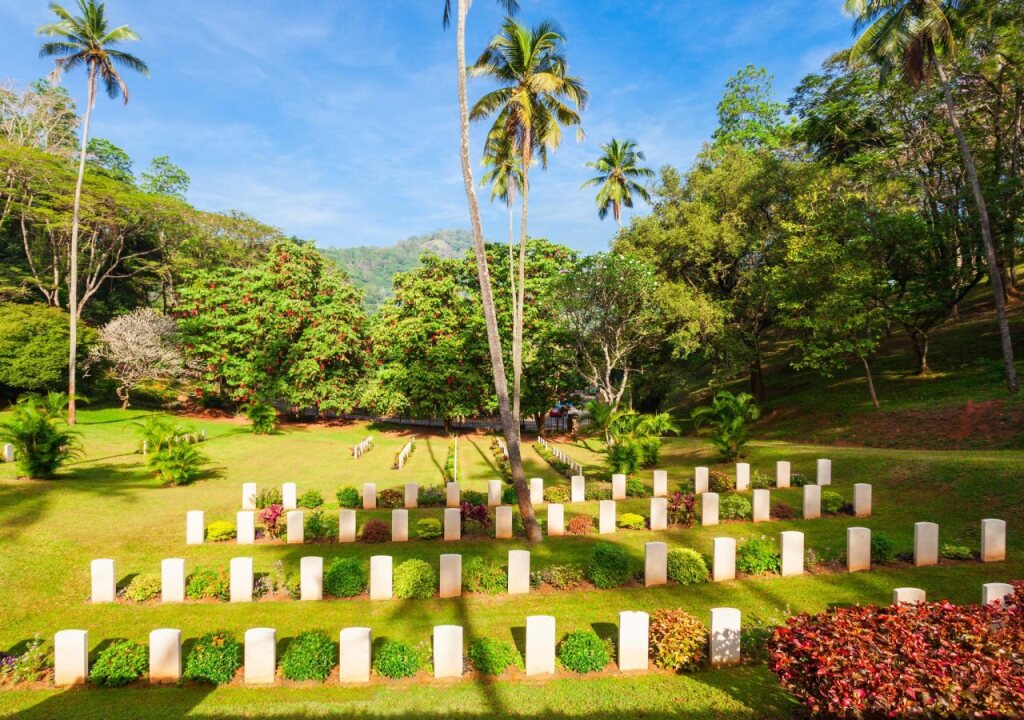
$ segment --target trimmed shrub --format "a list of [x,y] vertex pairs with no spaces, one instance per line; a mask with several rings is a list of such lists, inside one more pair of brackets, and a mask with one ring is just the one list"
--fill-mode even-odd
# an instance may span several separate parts
[[557,589],[562,590],[583,582],[586,578],[586,569],[578,565],[555,565],[533,573],[535,584],[545,583]]
[[396,488],[388,488],[380,491],[377,495],[377,507],[385,509],[394,509],[404,507],[404,492]]
[[460,498],[463,505],[467,504],[471,506],[480,506],[487,507],[487,493],[473,490],[460,490]]
[[283,500],[281,490],[276,487],[268,487],[258,491],[255,500],[255,505],[257,509],[262,509],[276,505],[283,505]]
[[441,486],[424,487],[419,489],[418,502],[418,506],[423,507],[442,507],[446,506],[447,497],[445,488]]
[[331,595],[337,597],[351,597],[361,594],[366,590],[368,583],[368,574],[361,560],[354,558],[347,558],[335,557],[324,574],[324,589]]
[[126,685],[137,680],[145,675],[148,671],[148,649],[141,643],[125,640],[116,640],[102,650],[99,654],[89,673],[89,680],[93,683],[102,687],[116,687]]
[[206,539],[212,542],[223,542],[236,538],[236,530],[234,524],[228,521],[213,521],[207,528]]
[[193,600],[210,599],[228,600],[230,593],[230,576],[225,570],[198,569],[188,576],[185,591],[186,597]]
[[394,596],[401,599],[424,599],[433,597],[438,588],[438,577],[433,567],[425,561],[417,559],[411,559],[403,562],[394,569]]
[[740,544],[737,549],[736,560],[736,567],[739,572],[752,575],[767,573],[779,573],[781,566],[781,556],[775,552],[774,547],[768,539],[763,537],[750,539]]
[[186,658],[183,676],[190,680],[218,685],[230,682],[242,665],[243,647],[229,632],[219,631],[205,635],[197,640]]
[[569,670],[581,674],[602,670],[610,662],[610,655],[608,644],[592,631],[575,631],[566,635],[559,644],[557,652],[560,663]]
[[773,517],[780,520],[785,520],[795,518],[795,511],[789,504],[780,501],[773,504],[770,514]]
[[838,514],[846,502],[840,493],[830,490],[823,490],[821,493],[821,510],[828,514]]
[[594,525],[594,521],[592,517],[588,515],[577,515],[570,520],[566,527],[566,532],[570,535],[588,535],[593,533],[595,529]]
[[585,483],[585,500],[591,501],[608,500],[612,498],[612,492],[610,483],[594,482]]
[[362,503],[361,497],[358,490],[354,487],[350,486],[346,486],[339,489],[336,494],[337,501],[342,508],[352,509],[361,507]]
[[704,660],[706,653],[708,630],[697,618],[681,610],[656,610],[651,617],[649,629],[650,656],[657,667],[678,672],[697,670]]
[[255,402],[240,408],[241,410],[249,419],[252,434],[259,434],[263,435],[272,434],[276,428],[277,420],[277,411],[272,405],[265,403]]
[[626,493],[627,497],[646,497],[650,494],[644,484],[638,478],[627,478],[626,483]]
[[9,415],[0,424],[0,443],[9,443],[14,446],[17,465],[21,474],[34,478],[50,478],[66,462],[81,455],[81,445],[78,432],[68,426],[62,416],[67,403],[65,394],[52,392],[44,397],[28,393],[13,407]]
[[158,574],[149,573],[147,574],[140,574],[134,577],[125,589],[125,597],[130,600],[136,602],[145,602],[159,595],[161,591],[161,576]]
[[339,532],[337,515],[326,516],[320,508],[305,514],[304,522],[305,526],[304,533],[306,537],[315,540],[330,540],[336,538]]
[[747,519],[751,516],[752,510],[752,506],[751,501],[742,495],[736,494],[729,494],[721,498],[719,508],[719,514],[721,519],[729,519],[738,520]]
[[543,496],[546,503],[558,503],[560,504],[569,503],[571,499],[571,490],[570,486],[562,485],[556,485],[545,488]]
[[360,538],[363,542],[372,543],[382,543],[390,541],[391,537],[391,530],[389,524],[383,520],[375,519],[370,519],[362,527],[360,533]]
[[289,680],[297,681],[314,680],[322,682],[327,678],[335,664],[336,652],[334,643],[323,631],[309,631],[301,633],[289,644],[282,657],[281,663],[282,675]]
[[518,497],[516,489],[514,485],[506,485],[502,491],[502,504],[505,505],[518,506]]
[[490,638],[478,638],[469,645],[468,656],[474,668],[479,672],[485,675],[497,676],[502,674],[510,667],[523,668],[523,658],[511,643]]
[[685,548],[670,550],[667,555],[667,574],[669,579],[683,585],[689,585],[707,582],[709,575],[709,570],[703,556],[693,549]]
[[588,577],[595,586],[602,589],[613,588],[624,584],[630,579],[628,551],[624,547],[606,542],[598,542],[594,547],[588,571]]
[[974,554],[970,547],[947,544],[942,544],[940,550],[940,557],[953,560],[973,560]]
[[298,499],[297,504],[299,508],[313,509],[318,508],[324,504],[324,500],[322,494],[316,490],[310,490],[306,492]]
[[477,555],[469,558],[463,565],[463,589],[469,592],[478,592],[490,594],[503,593],[507,591],[508,581],[507,572],[503,566],[494,560],[485,560]]
[[772,489],[775,485],[775,478],[768,474],[760,470],[754,470],[751,474],[750,481],[751,489]]
[[895,545],[892,539],[883,533],[879,532],[872,532],[870,542],[871,562],[878,564],[885,564],[893,562],[895,558]]
[[392,640],[386,640],[373,652],[373,668],[376,673],[384,677],[393,678],[401,678],[414,676],[418,672],[420,665],[420,658],[415,649],[401,642]]
[[807,476],[801,473],[792,472],[790,476],[790,486],[796,488],[802,487],[808,484],[813,484],[813,481]]
[[709,469],[708,480],[708,488],[710,492],[719,493],[719,494],[729,492],[735,488],[734,480],[725,473],[719,470]]
[[637,530],[643,530],[646,526],[646,518],[642,515],[634,513],[624,513],[619,518],[617,522],[618,527]]
[[416,536],[422,539],[434,539],[442,536],[443,532],[442,523],[438,520],[434,518],[425,518],[417,521],[416,528]]

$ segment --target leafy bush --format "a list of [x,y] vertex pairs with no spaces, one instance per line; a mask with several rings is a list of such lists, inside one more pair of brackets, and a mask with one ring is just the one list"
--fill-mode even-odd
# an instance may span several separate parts
[[474,668],[482,674],[494,676],[501,675],[510,667],[523,668],[523,658],[511,643],[490,638],[478,638],[471,643],[468,650],[468,656]]
[[152,599],[161,593],[161,576],[154,573],[136,575],[127,586],[125,590],[125,597],[130,600],[136,602],[144,602]]
[[780,501],[773,504],[770,514],[773,517],[780,520],[785,520],[794,518],[796,514],[792,506],[784,502]]
[[770,489],[774,487],[775,483],[775,479],[769,474],[759,470],[754,470],[751,474],[750,481],[751,489]]
[[612,498],[612,491],[609,483],[595,482],[590,482],[585,484],[585,500],[592,501],[607,500]]
[[502,488],[502,504],[514,506],[518,505],[518,497],[516,489],[514,485],[509,485]]
[[649,634],[650,657],[657,667],[678,672],[697,670],[705,658],[708,633],[707,628],[695,617],[681,610],[663,610],[656,610],[650,619]]
[[763,537],[750,539],[740,544],[737,550],[736,567],[740,572],[753,575],[765,573],[779,573],[781,568],[781,556],[775,552],[774,547],[768,539]]
[[1024,583],[1017,581],[1016,592],[1008,607],[973,605],[956,606],[946,602],[898,605],[841,607],[816,615],[803,614],[789,618],[784,626],[777,629],[768,643],[770,668],[807,709],[821,716],[852,717],[1024,717],[1024,669],[1017,654],[1024,645]]
[[276,538],[280,535],[282,528],[282,518],[285,518],[284,513],[283,505],[275,504],[262,509],[259,514],[259,518],[262,524],[264,530],[268,537],[272,538]]
[[451,482],[455,480],[456,445],[454,440],[449,442],[447,451],[445,464],[443,470],[443,477],[445,482]]
[[895,549],[895,545],[892,539],[883,533],[879,532],[872,532],[870,544],[871,562],[877,564],[885,564],[893,562],[896,553]]
[[696,551],[688,548],[670,550],[667,555],[667,572],[668,578],[682,585],[688,585],[707,582],[709,575],[708,567],[702,555]]
[[37,635],[27,643],[26,649],[19,655],[11,655],[4,653],[0,653],[0,682],[7,681],[14,684],[42,681],[53,664],[53,657],[48,645]]
[[337,516],[327,516],[321,509],[316,509],[306,514],[304,521],[305,525],[304,532],[305,536],[313,540],[326,541],[337,537],[339,529]]
[[447,497],[445,488],[441,486],[420,487],[418,498],[418,505],[421,507],[445,507],[447,502]]
[[320,507],[325,503],[322,494],[316,490],[309,490],[302,494],[302,495],[297,502],[297,506],[301,508],[312,509]]
[[627,478],[626,483],[626,493],[627,497],[646,497],[650,494],[644,484],[638,478]]
[[225,570],[197,569],[188,576],[185,591],[186,597],[191,600],[210,599],[228,600],[230,595],[230,576]]
[[373,519],[366,522],[361,529],[360,537],[363,542],[372,543],[379,543],[388,542],[391,538],[391,531],[387,522],[377,519]]
[[433,597],[438,588],[438,577],[433,567],[425,561],[417,559],[410,559],[399,564],[394,571],[394,596],[401,599],[425,599]]
[[692,526],[696,519],[696,510],[697,500],[695,495],[691,493],[684,494],[680,492],[675,492],[668,500],[667,508],[668,522],[673,525],[681,525],[688,528]]
[[[43,392],[67,387],[69,337],[69,315],[66,311],[39,303],[0,302],[0,385],[15,389]],[[77,355],[84,363],[89,353],[89,345],[96,341],[97,332],[80,322]],[[16,282],[13,275],[4,275],[5,284]]]
[[708,488],[710,492],[719,493],[719,494],[728,492],[734,489],[735,485],[733,479],[723,472],[716,470],[709,470],[708,477]]
[[336,557],[331,562],[324,575],[324,589],[331,595],[337,597],[350,597],[358,595],[366,590],[368,582],[368,575],[363,566],[362,561],[356,558],[344,558]]
[[282,491],[278,487],[269,487],[259,490],[255,498],[255,505],[257,509],[263,509],[275,505],[283,505]]
[[394,488],[388,488],[379,492],[377,496],[377,507],[385,509],[392,509],[404,507],[404,491]]
[[641,453],[639,445],[635,440],[628,439],[617,442],[606,451],[607,466],[612,473],[634,474],[639,468],[641,460]]
[[593,518],[589,515],[577,515],[570,520],[566,527],[566,532],[570,535],[588,535],[593,533],[595,529]]
[[642,515],[634,513],[624,513],[619,518],[617,522],[618,527],[623,528],[638,530],[644,529],[646,525],[646,518]]
[[[462,532],[474,535],[486,534],[491,524],[490,509],[485,505],[473,505],[468,502],[463,502],[460,507],[460,516]],[[513,527],[515,523],[513,519]]]
[[242,665],[243,647],[229,632],[219,631],[205,635],[197,640],[186,658],[183,674],[186,679],[218,685],[230,682]]
[[812,484],[813,482],[809,477],[801,473],[792,472],[790,476],[790,483],[791,487],[799,488],[808,484]]
[[571,487],[564,485],[556,485],[545,488],[543,496],[546,503],[561,503],[559,504],[569,503],[571,499]]
[[594,547],[588,571],[588,577],[595,586],[602,589],[613,588],[624,584],[630,579],[628,551],[623,547],[608,542],[598,542]]
[[376,673],[384,677],[393,678],[401,678],[414,676],[420,668],[420,658],[415,649],[403,643],[392,640],[386,640],[374,651],[373,662],[373,667]]
[[116,687],[126,685],[142,677],[148,670],[148,652],[146,647],[140,643],[126,640],[116,640],[102,650],[99,654],[89,673],[90,681],[102,687]]
[[482,506],[486,507],[488,502],[487,493],[473,490],[461,490],[460,492],[462,503],[474,506]]
[[724,459],[730,461],[737,459],[743,447],[749,439],[750,433],[747,423],[757,419],[760,413],[753,397],[747,393],[733,394],[727,391],[720,391],[709,406],[698,407],[691,414],[693,425],[699,429],[710,424],[711,430],[710,437],[712,443],[719,451]]
[[637,446],[640,457],[640,463],[643,468],[654,468],[659,464],[662,441],[660,437],[648,437],[637,440]]
[[970,547],[947,544],[943,544],[940,549],[940,554],[942,558],[954,560],[971,560],[975,557]]
[[67,426],[63,416],[67,403],[67,394],[50,392],[45,398],[34,394],[27,394],[12,408],[10,417],[0,424],[0,443],[9,443],[14,446],[16,459],[20,473],[33,478],[51,478],[64,463],[81,455],[81,447],[78,434]]
[[350,486],[346,486],[339,489],[336,494],[339,505],[343,508],[353,509],[361,507],[362,503],[359,491],[354,487]]
[[442,536],[443,532],[442,524],[438,519],[432,518],[425,518],[417,521],[416,528],[416,536],[422,539],[434,539]]
[[575,631],[564,636],[558,647],[558,658],[562,665],[569,670],[580,674],[599,671],[606,667],[610,659],[609,645],[592,631]]
[[720,499],[719,514],[721,519],[747,519],[751,516],[752,510],[752,504],[744,495],[730,494]]
[[310,631],[301,633],[289,644],[282,657],[281,663],[282,673],[285,678],[295,681],[315,680],[322,682],[327,678],[335,664],[336,651],[333,641],[322,631]]
[[236,530],[233,523],[226,521],[214,521],[208,525],[206,539],[212,542],[220,542],[230,540],[236,538]]
[[837,514],[846,502],[840,493],[830,490],[823,490],[821,493],[821,510],[826,513],[831,514]]
[[586,578],[586,569],[578,565],[555,565],[533,573],[536,584],[544,583],[559,590],[563,590],[583,582]]
[[277,420],[277,412],[273,406],[265,403],[251,403],[241,408],[242,412],[249,418],[251,431],[254,434],[272,434],[276,428]]
[[486,560],[478,555],[470,558],[463,564],[463,590],[470,592],[477,592],[491,594],[503,593],[507,591],[508,583],[507,570],[495,560]]

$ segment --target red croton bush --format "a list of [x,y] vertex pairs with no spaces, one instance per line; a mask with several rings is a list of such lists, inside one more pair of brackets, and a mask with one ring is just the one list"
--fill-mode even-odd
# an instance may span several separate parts
[[1024,717],[1024,581],[1016,581],[1014,594],[1004,606],[955,605],[945,602],[879,607],[875,606],[842,608],[817,615],[802,614],[788,619],[787,625],[777,628],[768,644],[769,666],[814,715],[861,718],[918,716],[963,717]]

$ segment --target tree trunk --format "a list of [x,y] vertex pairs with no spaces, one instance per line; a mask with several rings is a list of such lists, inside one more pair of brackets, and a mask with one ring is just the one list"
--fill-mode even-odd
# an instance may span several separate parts
[[929,339],[928,334],[915,328],[910,334],[914,348],[918,361],[917,375],[928,375],[930,372],[928,361]]
[[548,415],[548,411],[543,411],[535,413],[534,418],[537,428],[538,437],[546,437],[546,420]]
[[469,209],[473,241],[493,374],[500,415],[524,530],[530,542],[540,542],[542,538],[534,513],[524,473],[518,430],[511,411],[501,346],[483,236],[479,206],[472,174],[469,141],[469,118],[466,79],[465,35],[466,17],[470,0],[458,0],[457,37],[457,81],[459,101],[460,135],[460,156],[465,189]]
[[76,424],[76,375],[78,320],[78,244],[81,196],[86,164],[86,154],[90,123],[95,97],[95,67],[90,64],[88,78],[88,95],[81,142],[79,168],[74,197],[69,264],[69,298],[68,307],[70,319],[69,337],[68,424]]
[[766,391],[763,370],[759,353],[750,363],[750,391],[757,401],[759,405],[763,404],[766,398]]
[[528,122],[524,132],[522,155],[521,219],[518,276],[518,296],[515,307],[516,311],[513,316],[513,345],[512,349],[513,365],[513,386],[512,411],[518,430],[521,419],[521,386],[522,372],[523,330],[525,311],[525,276],[529,183],[529,168],[532,157],[532,138],[530,126]]
[[872,374],[867,357],[861,357],[865,372],[868,388],[873,405],[876,409],[880,407],[876,392]]
[[957,139],[963,158],[965,169],[968,175],[977,208],[980,228],[987,259],[990,280],[1000,334],[1005,374],[1008,388],[1011,393],[1019,392],[1019,384],[1016,372],[1010,330],[1005,306],[1003,285],[992,236],[989,217],[973,156],[959,122],[957,110],[945,71],[938,59],[933,55],[932,62],[941,83],[951,127]]

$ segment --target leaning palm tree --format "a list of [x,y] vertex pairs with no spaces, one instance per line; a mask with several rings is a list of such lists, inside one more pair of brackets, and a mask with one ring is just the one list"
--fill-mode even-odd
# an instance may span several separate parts
[[954,69],[957,35],[955,28],[970,30],[970,17],[953,18],[963,3],[959,0],[845,0],[845,10],[855,18],[853,31],[862,32],[851,50],[851,63],[867,58],[879,66],[881,82],[885,82],[893,71],[898,71],[915,89],[933,73],[941,88],[951,128],[957,140],[976,205],[983,244],[985,249],[1002,345],[1002,352],[1007,383],[1011,393],[1019,390],[1009,326],[1005,307],[1003,282],[999,270],[986,203],[981,187],[974,157],[961,126],[958,106],[953,96],[946,61]]
[[506,18],[499,34],[494,37],[469,71],[473,76],[489,78],[500,86],[477,100],[470,114],[471,121],[495,116],[488,138],[503,138],[517,149],[521,158],[521,212],[518,278],[518,295],[513,310],[513,383],[512,412],[518,429],[520,417],[523,331],[525,296],[525,272],[529,187],[529,170],[535,154],[546,168],[548,154],[560,146],[563,126],[580,126],[580,113],[589,97],[580,79],[568,74],[568,63],[563,51],[565,38],[549,20],[533,28],[517,23],[513,18]]
[[[481,222],[479,202],[476,193],[470,157],[468,96],[466,82],[465,31],[470,0],[456,0],[457,73],[460,125],[460,160],[470,217],[476,263],[496,395],[523,526],[529,541],[538,543],[542,537],[533,509],[523,467],[518,428],[512,416],[500,339]],[[452,19],[452,0],[444,0],[443,24],[446,28]],[[497,0],[510,15],[518,9],[518,0]]]
[[490,201],[500,200],[505,203],[508,211],[509,272],[511,300],[514,315],[517,302],[514,244],[514,207],[518,189],[522,183],[522,167],[521,160],[510,138],[505,135],[488,137],[484,152],[483,164],[487,169],[481,181],[481,187],[490,186]]
[[78,244],[81,196],[86,164],[86,153],[92,112],[95,102],[97,81],[101,81],[108,96],[113,99],[121,97],[127,105],[129,95],[127,86],[117,68],[131,69],[148,76],[148,67],[141,59],[117,49],[121,43],[140,39],[138,35],[125,24],[111,29],[106,18],[104,4],[91,0],[78,0],[79,16],[75,16],[58,4],[50,3],[50,10],[59,18],[58,22],[44,25],[37,29],[38,34],[58,39],[42,44],[39,57],[53,57],[56,65],[50,77],[56,82],[63,73],[82,67],[87,71],[87,101],[82,133],[78,172],[73,205],[68,281],[69,287],[68,306],[70,317],[68,403],[68,422],[73,425],[76,420],[76,383],[77,327],[80,311],[78,304]]
[[654,171],[638,164],[646,159],[644,153],[638,150],[635,142],[631,140],[620,141],[612,137],[611,141],[601,146],[602,154],[596,161],[588,162],[587,167],[596,170],[599,174],[583,183],[581,189],[600,186],[596,199],[599,218],[603,220],[611,210],[620,230],[622,226],[621,215],[622,207],[632,208],[634,204],[634,193],[646,202],[650,202],[650,192],[637,180],[654,178]]

